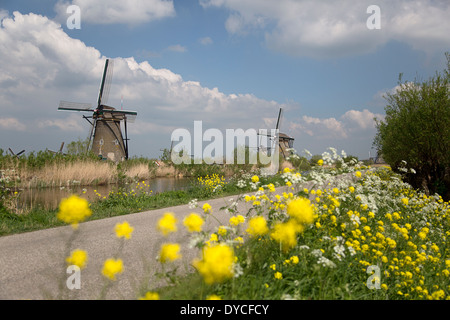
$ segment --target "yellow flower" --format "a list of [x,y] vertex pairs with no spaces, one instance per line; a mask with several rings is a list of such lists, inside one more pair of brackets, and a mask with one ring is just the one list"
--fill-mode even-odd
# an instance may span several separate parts
[[317,161],[317,164],[320,166],[324,165],[323,164],[323,160],[321,159]]
[[123,262],[120,258],[116,260],[112,258],[105,260],[102,272],[103,275],[111,280],[116,280],[116,274],[123,272]]
[[203,208],[204,213],[211,213],[212,208],[211,205],[210,205],[207,203],[205,203],[202,208]]
[[282,273],[280,272],[276,272],[274,275],[275,279],[282,279],[283,277],[282,278]]
[[83,250],[77,249],[73,251],[72,251],[70,256],[67,259],[66,257],[66,262],[70,265],[75,265],[82,269],[86,266],[87,260],[88,259],[87,252]]
[[284,251],[287,251],[294,247],[297,243],[297,236],[298,232],[303,232],[303,227],[294,221],[290,220],[288,222],[280,223],[276,224],[273,229],[270,235],[273,240],[280,242],[281,246]]
[[356,171],[355,174],[356,177],[360,178],[362,175],[360,171]]
[[267,186],[270,192],[275,192],[275,188],[274,184],[270,183],[271,184],[267,184],[269,185]]
[[297,198],[297,199],[290,201],[287,206],[287,211],[288,215],[292,217],[302,224],[311,224],[314,219],[314,211],[309,199],[303,198]]
[[134,228],[130,226],[128,222],[124,222],[121,224],[116,224],[115,228],[116,236],[119,238],[124,237],[122,238],[129,239],[130,239],[131,235],[132,231],[133,233]]
[[242,215],[237,215],[239,216],[234,216],[229,219],[229,223],[234,226],[236,226],[242,223],[244,223],[245,219]]
[[256,183],[259,182],[259,177],[256,175],[255,175],[251,178],[252,182]]
[[246,232],[255,237],[264,235],[265,234],[269,231],[267,226],[267,222],[265,218],[261,216],[257,216],[252,218],[248,221],[249,226],[246,231]]
[[402,198],[401,200],[404,205],[407,206],[409,201],[408,202],[408,198]]
[[200,232],[202,229],[202,225],[204,224],[204,220],[197,214],[195,213],[191,213],[190,215],[186,217],[183,221],[184,226],[188,229],[189,232]]
[[149,292],[151,291],[147,292],[146,293],[144,297],[140,297],[139,300],[160,300],[160,298],[159,294],[155,292]]
[[231,247],[223,244],[219,244],[208,247],[206,247],[203,252],[203,256],[202,260],[196,259],[193,261],[193,265],[203,277],[206,284],[220,283],[228,279],[233,277],[233,271],[232,267],[235,260],[234,252]]
[[349,187],[350,192],[352,192],[352,194],[355,190],[356,189],[352,186]]
[[59,206],[59,210],[57,214],[57,218],[62,221],[66,223],[71,224],[73,228],[77,228],[79,222],[81,222],[92,214],[88,201],[75,195],[69,197],[62,200]]
[[224,236],[227,234],[227,229],[223,226],[219,226],[218,230],[217,228],[217,233],[221,236],[223,237]]
[[206,300],[222,300],[220,296],[213,294],[208,296],[207,295]]
[[160,262],[164,263],[168,261],[173,261],[178,259],[182,257],[179,253],[180,249],[180,245],[175,243],[166,243],[161,246],[161,249],[159,254],[159,258]]
[[292,256],[291,258],[290,256],[290,261],[294,264],[298,264],[299,260],[298,256]]
[[177,229],[176,224],[177,220],[173,214],[168,212],[164,214],[162,218],[159,219],[157,227],[160,232],[165,236],[172,232],[175,232]]

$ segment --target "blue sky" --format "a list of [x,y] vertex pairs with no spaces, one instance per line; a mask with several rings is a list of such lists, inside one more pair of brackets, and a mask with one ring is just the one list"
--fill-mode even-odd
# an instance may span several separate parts
[[[130,155],[159,157],[161,149],[170,146],[171,131],[181,127],[192,129],[194,120],[204,120],[204,127],[219,128],[272,129],[280,107],[285,108],[281,130],[295,138],[294,148],[300,153],[304,148],[317,155],[331,147],[367,159],[375,131],[372,117],[383,118],[385,101],[381,95],[396,88],[399,73],[404,73],[404,80],[413,80],[417,76],[425,79],[444,68],[444,53],[450,49],[449,23],[450,5],[448,1],[419,0],[411,1],[321,1],[191,0],[187,1],[139,0],[105,1],[72,0],[68,1],[17,1],[3,1],[0,5],[0,50],[2,55],[0,85],[0,148],[18,150],[57,149],[62,141],[68,142],[87,137],[89,127],[79,114],[56,112],[60,100],[95,103],[104,59],[114,58],[115,66],[109,104],[119,107],[123,96],[124,108],[138,111],[138,117],[130,129]],[[80,8],[81,29],[68,29],[65,9],[72,4]],[[365,11],[370,4],[377,4],[380,8],[381,29],[369,30],[365,23],[371,15]]]

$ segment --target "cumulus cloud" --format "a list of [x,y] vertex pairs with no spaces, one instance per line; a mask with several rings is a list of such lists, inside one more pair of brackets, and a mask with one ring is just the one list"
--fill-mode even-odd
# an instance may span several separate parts
[[383,119],[385,115],[373,113],[367,109],[361,111],[357,110],[350,110],[346,112],[338,118],[331,117],[327,118],[313,117],[305,115],[298,119],[292,119],[291,121],[287,121],[286,127],[295,134],[308,136],[323,140],[342,140],[354,137],[354,134],[357,133],[367,138],[371,136],[375,133],[375,123],[374,118]]
[[213,43],[213,40],[209,37],[203,37],[198,40],[200,44],[205,45],[209,45]]
[[331,58],[372,52],[379,47],[391,41],[399,41],[407,44],[416,49],[430,53],[439,52],[446,49],[450,46],[450,40],[446,30],[450,30],[450,2],[446,1],[422,0],[401,0],[397,1],[381,0],[377,2],[381,13],[381,29],[371,30],[367,28],[367,19],[372,15],[367,13],[367,8],[374,2],[366,0],[359,1],[345,0],[339,2],[330,0],[323,1],[303,0],[296,1],[286,0],[273,1],[241,0],[200,0],[200,4],[204,7],[224,7],[231,11],[225,23],[226,30],[233,34],[246,34],[250,30],[259,29],[265,33],[265,39],[267,46],[275,50],[294,56],[303,56],[325,58]]
[[112,24],[117,23],[121,24],[134,25],[174,16],[175,12],[174,6],[172,0],[98,0],[94,1],[88,0],[74,0],[70,1],[58,1],[55,7],[58,21],[65,21],[68,16],[66,11],[69,5],[75,5],[79,7],[81,11],[80,15],[82,23],[99,24]]
[[364,130],[369,129],[374,129],[375,125],[374,118],[381,119],[385,117],[381,114],[375,114],[366,109],[362,110],[364,111],[352,110],[347,111],[342,117],[342,120],[348,122],[346,123],[352,124],[350,128],[359,128]]
[[6,118],[0,118],[0,128],[15,131],[24,131],[26,128],[26,126],[17,119],[16,118],[8,117]]
[[180,53],[188,51],[187,50],[187,48],[179,44],[175,45],[173,45],[168,47],[167,50],[175,52],[180,52]]

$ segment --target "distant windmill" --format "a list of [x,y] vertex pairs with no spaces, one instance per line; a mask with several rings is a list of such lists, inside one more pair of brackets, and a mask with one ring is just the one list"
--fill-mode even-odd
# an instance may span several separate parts
[[[78,103],[61,101],[57,111],[71,111],[92,112],[91,116],[83,116],[91,125],[88,148],[88,151],[91,151],[103,159],[108,159],[116,162],[128,159],[128,145],[127,122],[133,122],[138,112],[123,110],[117,110],[114,108],[106,105],[110,88],[113,70],[113,60],[106,59],[97,102],[97,106],[94,110],[91,104],[87,103]],[[122,134],[121,125],[122,120],[124,123],[124,135]]]
[[64,141],[63,143],[62,141],[59,151],[55,152],[57,151],[49,150],[49,151],[56,154],[63,154]]
[[259,136],[268,136],[270,140],[270,146],[264,148],[261,144],[261,140],[260,138],[259,149],[265,151],[266,149],[269,156],[276,147],[277,138],[278,140],[278,146],[280,154],[282,154],[285,160],[290,154],[289,149],[293,147],[294,138],[291,137],[283,133],[279,133],[279,129],[281,126],[281,122],[282,118],[283,110],[284,109],[280,108],[278,116],[275,130],[277,130],[275,134],[276,135],[258,133]]
[[8,148],[10,152],[10,153],[13,155],[11,156],[18,157],[26,151],[24,150],[22,150],[16,154],[16,153],[13,152],[11,148]]

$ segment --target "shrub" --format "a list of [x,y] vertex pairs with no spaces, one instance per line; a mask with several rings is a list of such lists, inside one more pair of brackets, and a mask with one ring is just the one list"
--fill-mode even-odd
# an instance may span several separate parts
[[450,196],[450,99],[449,94],[450,82],[450,54],[446,53],[447,67],[443,74],[437,72],[435,76],[426,81],[402,82],[402,74],[399,78],[399,86],[395,93],[388,93],[385,97],[387,104],[385,108],[386,116],[384,120],[376,119],[377,132],[374,143],[386,162],[390,164],[393,170],[405,170],[405,165],[415,170],[405,172],[404,178],[415,188],[423,188],[427,194],[438,193],[448,200]]

